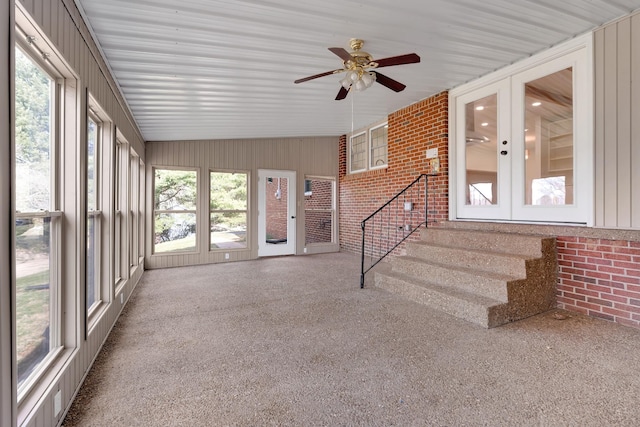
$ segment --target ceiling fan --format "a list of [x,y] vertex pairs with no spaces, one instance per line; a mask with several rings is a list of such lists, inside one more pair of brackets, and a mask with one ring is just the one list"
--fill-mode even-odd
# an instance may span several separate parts
[[351,89],[358,90],[363,90],[369,87],[376,82],[396,92],[404,90],[406,86],[403,84],[376,71],[371,70],[383,67],[416,63],[420,63],[420,57],[414,53],[374,60],[372,56],[367,52],[361,50],[365,41],[358,39],[350,39],[350,45],[353,52],[349,52],[343,48],[339,47],[332,47],[328,49],[343,60],[343,68],[333,70],[314,75],[296,80],[296,84],[304,82],[329,75],[345,72],[348,74],[341,81],[342,86],[335,99],[340,100],[345,99]]

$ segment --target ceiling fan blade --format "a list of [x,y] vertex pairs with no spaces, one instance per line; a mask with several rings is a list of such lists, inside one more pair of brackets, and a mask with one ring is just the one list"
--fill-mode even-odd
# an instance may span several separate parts
[[351,54],[343,48],[339,47],[332,47],[327,49],[331,50],[330,51],[342,59],[346,62],[352,60]]
[[335,99],[336,100],[340,100],[344,99],[348,95],[350,87],[349,89],[345,89],[344,87],[341,87]]
[[416,63],[420,63],[420,58],[416,53],[408,54],[397,56],[385,58],[372,61],[378,63],[378,68],[383,67],[390,66],[407,64]]
[[400,92],[406,88],[406,85],[403,84],[380,73],[373,71],[376,75],[376,82],[381,84],[386,87],[396,92]]
[[294,81],[296,84],[304,82],[318,78],[333,74],[339,72],[343,71],[343,69],[335,69],[337,70],[333,70],[314,75],[299,79]]

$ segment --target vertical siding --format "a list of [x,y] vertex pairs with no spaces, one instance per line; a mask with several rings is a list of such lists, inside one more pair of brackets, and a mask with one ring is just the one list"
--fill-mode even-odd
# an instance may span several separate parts
[[[149,143],[147,147],[147,226],[145,268],[159,268],[220,262],[225,262],[223,252],[209,252],[206,233],[200,233],[197,253],[152,255],[153,233],[151,228],[153,211],[152,188],[154,167],[174,167],[197,168],[200,177],[199,196],[199,227],[209,222],[208,203],[208,171],[214,169],[222,169],[248,171],[250,175],[249,192],[249,224],[248,237],[249,247],[245,250],[237,250],[229,251],[230,261],[248,260],[257,258],[257,183],[257,169],[293,170],[297,173],[298,200],[302,200],[304,175],[327,176],[338,177],[338,153],[339,139],[335,137],[322,137],[318,138],[299,138],[199,141],[159,142]],[[304,245],[304,221],[298,221],[296,232],[296,246],[300,254]],[[304,218],[304,211],[300,208],[297,214],[299,218]],[[337,241],[334,250],[338,250]]]
[[602,227],[640,229],[640,172],[637,163],[640,159],[640,125],[637,120],[640,106],[640,14],[635,14],[603,27],[595,32],[594,54],[595,62],[595,150],[596,226]]
[[631,48],[631,81],[636,83],[631,85],[631,100],[636,103],[631,105],[630,117],[634,117],[636,120],[631,120],[631,154],[630,158],[632,163],[631,172],[631,181],[632,185],[630,199],[631,199],[632,227],[640,227],[640,168],[638,164],[640,161],[640,120],[638,120],[640,113],[640,13],[631,17],[631,46],[636,48]]

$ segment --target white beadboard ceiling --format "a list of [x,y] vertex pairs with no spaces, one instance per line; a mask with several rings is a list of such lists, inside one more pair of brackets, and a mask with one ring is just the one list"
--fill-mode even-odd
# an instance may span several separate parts
[[[383,119],[390,113],[429,96],[454,87],[585,32],[640,8],[639,0],[327,0],[75,0],[87,20],[146,141],[340,135]],[[365,40],[364,49],[377,59],[415,52],[421,57],[421,63],[388,67],[379,71],[407,85],[404,91],[396,93],[378,84],[363,92],[353,92],[343,101],[334,101],[343,74],[332,75],[299,84],[293,84],[296,79],[342,67],[342,61],[326,48],[342,47],[350,51],[349,41],[352,37]]]

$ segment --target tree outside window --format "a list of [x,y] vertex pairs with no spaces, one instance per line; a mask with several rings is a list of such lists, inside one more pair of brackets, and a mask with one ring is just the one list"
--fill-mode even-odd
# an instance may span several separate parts
[[190,251],[196,251],[197,180],[197,172],[189,170],[154,169],[154,253],[160,253]]

